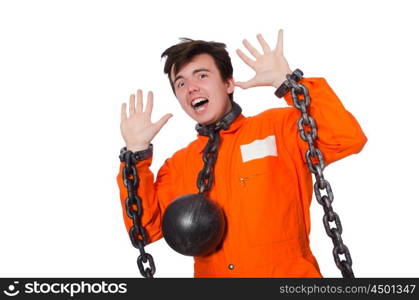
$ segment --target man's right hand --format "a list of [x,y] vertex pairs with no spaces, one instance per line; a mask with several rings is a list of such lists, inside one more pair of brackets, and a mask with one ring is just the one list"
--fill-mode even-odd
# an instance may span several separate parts
[[153,107],[153,93],[150,91],[147,96],[147,104],[145,109],[143,112],[143,97],[142,90],[137,90],[137,103],[135,103],[135,94],[130,95],[129,104],[129,115],[127,118],[126,107],[126,103],[122,103],[121,114],[121,132],[126,144],[127,149],[134,152],[147,149],[153,138],[173,115],[169,114],[164,115],[160,120],[155,123],[151,123],[151,115]]

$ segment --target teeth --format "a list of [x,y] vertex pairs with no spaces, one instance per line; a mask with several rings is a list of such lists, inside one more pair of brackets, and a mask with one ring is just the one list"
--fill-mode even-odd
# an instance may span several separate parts
[[208,99],[205,98],[198,98],[194,100],[193,100],[191,104],[193,105],[191,106],[195,106],[196,104],[204,101]]

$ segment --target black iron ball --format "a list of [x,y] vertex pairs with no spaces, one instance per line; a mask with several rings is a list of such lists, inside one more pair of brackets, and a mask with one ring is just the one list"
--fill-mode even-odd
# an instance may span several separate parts
[[188,194],[177,198],[166,208],[163,217],[162,227],[163,235],[168,245],[176,251],[184,255],[193,256],[204,256],[214,251],[223,239],[225,227],[225,219],[222,209],[213,201],[201,194]]

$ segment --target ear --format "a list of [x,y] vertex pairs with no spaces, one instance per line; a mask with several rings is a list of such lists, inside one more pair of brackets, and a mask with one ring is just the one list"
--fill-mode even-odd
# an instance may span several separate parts
[[234,79],[235,78],[231,77],[227,79],[225,84],[226,84],[227,89],[227,93],[230,94],[234,92],[235,84]]

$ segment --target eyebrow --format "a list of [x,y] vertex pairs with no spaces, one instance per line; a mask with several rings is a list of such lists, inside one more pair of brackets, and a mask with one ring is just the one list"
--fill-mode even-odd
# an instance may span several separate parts
[[[195,69],[192,73],[194,76],[197,72],[198,73],[203,71],[210,72],[210,70],[205,68],[201,68],[199,69]],[[176,76],[173,82],[173,84],[175,84],[177,80],[184,78],[183,76],[179,75],[177,76]]]

